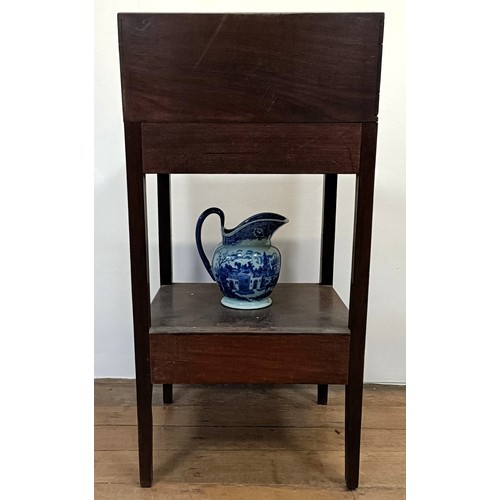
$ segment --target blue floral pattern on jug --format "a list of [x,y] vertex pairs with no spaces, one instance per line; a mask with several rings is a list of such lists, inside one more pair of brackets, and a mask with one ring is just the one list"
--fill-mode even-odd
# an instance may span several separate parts
[[224,246],[216,248],[212,269],[216,277],[216,281],[225,296],[236,299],[259,300],[269,296],[278,280],[281,263],[281,255],[275,247],[268,247],[267,251],[261,252],[256,249],[246,249],[242,247],[235,250],[229,250]]
[[[289,221],[281,215],[267,212],[257,214],[245,220],[235,228],[228,230],[224,228],[224,213],[219,209],[214,207],[204,211],[198,221],[196,229],[196,241],[199,253],[206,268],[210,275],[218,285],[224,296],[221,302],[225,306],[238,309],[255,309],[269,306],[272,302],[270,295],[278,280],[281,266],[281,255],[278,249],[271,245],[271,236],[277,229]],[[214,213],[220,216],[221,222],[222,243],[215,249],[211,266],[203,250],[201,242],[201,227],[206,217]]]

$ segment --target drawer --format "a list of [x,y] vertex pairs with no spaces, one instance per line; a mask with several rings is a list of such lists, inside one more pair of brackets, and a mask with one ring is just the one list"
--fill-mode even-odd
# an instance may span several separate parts
[[146,123],[142,125],[143,163],[143,173],[264,173],[312,174],[333,173],[353,174],[359,171],[361,135],[361,124],[348,123],[342,124],[212,124]]
[[150,334],[151,374],[153,383],[277,383],[346,384],[348,379],[348,366],[350,334],[313,335],[309,334],[281,334],[259,335],[237,334]]

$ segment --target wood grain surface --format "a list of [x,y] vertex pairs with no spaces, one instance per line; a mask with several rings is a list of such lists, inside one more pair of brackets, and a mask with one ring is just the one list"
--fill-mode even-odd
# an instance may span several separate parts
[[273,303],[270,307],[258,310],[238,310],[225,307],[220,304],[221,294],[217,284],[177,283],[170,286],[161,286],[151,304],[151,336],[168,333],[183,334],[200,334],[204,333],[223,334],[233,334],[240,333],[265,335],[274,333],[297,334],[349,334],[347,308],[332,287],[315,284],[296,284],[278,283],[271,296]]
[[338,334],[324,335],[277,334],[259,335],[238,334],[234,335],[205,334],[192,335],[180,334],[156,334],[150,336],[150,352],[151,374],[153,383],[295,383],[343,384],[347,383],[349,352],[349,335]]
[[355,122],[377,121],[383,13],[303,14],[118,14],[123,101],[125,121],[144,122]]
[[368,302],[373,206],[377,132],[377,123],[364,123],[362,129],[362,140],[360,164],[360,172],[356,178],[356,191],[353,254],[351,276],[351,284],[349,308],[349,326],[352,333],[349,366],[349,383],[346,388],[346,483],[349,489],[354,489],[359,485],[360,441],[362,410],[362,400]]
[[142,172],[142,141],[140,124],[134,123],[125,123],[125,136],[129,232],[131,271],[131,283],[133,314],[136,385],[138,404],[137,408],[139,427],[139,463],[141,482],[141,486],[150,486],[152,482],[152,418],[151,405],[152,387],[150,373],[149,350],[150,301],[149,278],[146,192],[145,176]]
[[220,304],[220,293],[216,284],[176,284],[160,288],[151,306],[152,320],[150,331],[150,356],[152,383],[296,383],[345,384],[347,380],[350,336],[347,326],[347,309],[332,287],[313,284],[279,284],[273,293],[273,304],[269,308],[248,311],[226,308]]
[[[310,385],[302,385],[288,384],[284,385],[268,384],[262,385],[246,384],[230,385],[226,384],[196,385],[185,385],[181,384],[175,386],[174,391],[176,404],[176,408],[200,405],[205,407],[244,406],[261,406],[273,401],[276,405],[285,407],[290,406],[296,407],[310,405],[315,401],[316,396]],[[108,406],[130,408],[136,406],[135,379],[96,379],[94,386],[94,403],[96,407]],[[366,384],[363,395],[363,401],[372,409],[377,408],[398,408],[404,411],[405,403],[404,390],[401,386]],[[343,386],[335,385],[329,389],[335,405],[327,411],[322,409],[316,410],[321,413],[338,412],[338,405],[343,406],[343,399],[345,390]],[[163,407],[162,387],[153,385],[152,403],[153,407]],[[389,423],[393,421],[396,415],[390,415]],[[404,418],[397,422],[404,427]],[[338,417],[342,419],[342,414],[338,413]],[[309,426],[314,423],[309,422]]]
[[[242,410],[236,412],[229,406],[220,408],[207,404],[205,399],[198,402],[198,406],[203,406],[198,413],[194,413],[186,406],[174,405],[176,411],[170,412],[168,407],[153,406],[153,425],[199,426],[210,425],[246,427],[247,426],[298,426],[332,428],[344,427],[344,405],[339,402],[338,398],[332,400],[332,405],[327,405],[332,411],[325,412],[322,405],[316,405],[314,400],[306,402],[317,410],[308,407],[304,408],[305,401],[295,409],[293,413],[289,413],[289,406],[279,406],[274,410],[264,414],[251,399],[255,390],[248,389],[240,392],[250,399],[247,405],[235,405]],[[404,427],[405,408],[400,406],[394,407],[390,406],[382,410],[373,410],[369,413],[363,414],[362,423],[363,428],[382,428],[387,429],[396,428],[400,429]],[[113,425],[136,425],[135,407],[117,407],[109,408],[101,406],[95,409],[96,420]],[[268,394],[279,393],[276,388]],[[204,391],[205,397],[209,395],[210,391]],[[176,390],[174,385],[174,400],[176,396]]]
[[134,380],[96,380],[95,387],[95,500],[169,498],[177,500],[252,500],[259,498],[270,500],[307,500],[338,499],[361,500],[401,500],[405,498],[405,387],[371,385],[365,386],[361,462],[361,487],[354,492],[346,491],[343,475],[343,451],[345,432],[343,420],[344,404],[344,387],[331,386],[329,406],[316,406],[316,385],[174,385],[175,405],[163,406],[161,386],[155,386],[153,391],[155,482],[151,489],[139,488],[137,476],[137,442]]
[[345,173],[352,174],[358,172],[361,137],[361,124],[248,124],[244,123],[232,124],[199,124],[146,123],[142,125],[143,141],[143,168],[145,173],[253,173],[274,174],[278,173],[299,174]]

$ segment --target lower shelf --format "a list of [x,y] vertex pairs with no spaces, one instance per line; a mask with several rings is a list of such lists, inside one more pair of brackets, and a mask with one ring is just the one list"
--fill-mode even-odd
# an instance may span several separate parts
[[152,304],[152,317],[150,333],[150,353],[152,383],[292,383],[347,384],[350,335],[347,326],[347,309],[331,287],[306,284],[279,284],[273,294],[273,306],[263,310],[243,311],[228,309],[220,304],[220,292],[215,284],[177,284],[161,287]]

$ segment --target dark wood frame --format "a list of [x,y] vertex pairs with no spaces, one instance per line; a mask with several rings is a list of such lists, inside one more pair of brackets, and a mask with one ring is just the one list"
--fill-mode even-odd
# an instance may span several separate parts
[[[337,366],[325,366],[326,377],[317,376],[318,404],[327,404],[329,382],[346,384],[345,475],[348,489],[358,487],[364,362],[377,131],[377,116],[384,14],[209,15],[119,14],[120,56],[124,110],[138,419],[140,486],[147,487],[152,485],[152,381],[163,384],[164,403],[172,403],[172,379],[178,374],[173,367],[167,380],[151,368],[158,357],[168,363],[174,352],[189,345],[213,345],[222,352],[229,336],[246,348],[258,351],[259,346],[282,345],[283,335],[292,335],[285,328],[272,335],[246,322],[248,335],[220,326],[207,334],[185,337],[171,325],[156,337],[152,325],[149,277],[145,183],[145,173],[157,173],[158,185],[160,286],[172,288],[172,263],[170,173],[316,173],[324,175],[324,194],[320,286],[333,291],[337,174],[356,174],[355,221],[351,285],[348,322],[342,331],[296,331],[288,354],[292,359],[304,344],[316,369],[324,362],[315,353],[315,344],[327,347]],[[264,371],[254,364],[235,372],[233,382],[282,381],[268,365]],[[190,384],[219,379],[220,374],[202,380],[186,364],[181,380]],[[290,368],[290,380],[310,383],[307,372]],[[213,100],[200,100],[199,93],[212,92]],[[195,356],[198,348],[191,351],[193,365],[201,360]],[[278,90],[268,96],[269,82]]]

